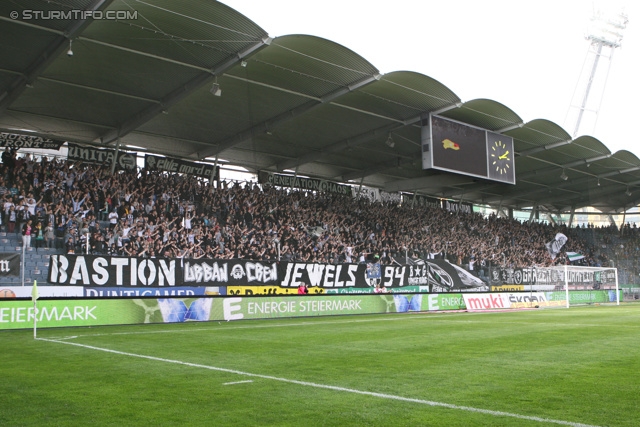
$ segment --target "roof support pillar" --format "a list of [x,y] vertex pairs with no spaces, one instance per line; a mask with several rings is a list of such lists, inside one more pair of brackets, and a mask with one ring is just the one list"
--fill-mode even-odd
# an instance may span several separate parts
[[361,192],[363,184],[364,177],[362,177],[359,185],[357,194],[356,199],[359,199]]
[[528,223],[532,223],[535,216],[536,212],[538,209],[538,205],[534,205],[532,208],[529,219]]
[[[24,91],[30,85],[36,80],[63,51],[69,47],[69,41],[81,33],[89,25],[94,21],[88,18],[74,21],[64,31],[64,33],[55,38],[38,56],[26,69],[23,74],[18,75],[11,83],[8,90],[4,93],[0,93],[0,113],[4,112]],[[95,0],[84,9],[87,11],[94,11],[103,10],[107,8],[113,0]],[[14,23],[21,24],[21,20],[15,20]]]
[[575,213],[575,206],[572,206],[571,208],[569,220],[568,227],[571,228],[574,219]]
[[116,146],[114,150],[114,158],[111,167],[111,175],[113,176],[114,174],[118,156],[120,144],[120,137],[117,138]]

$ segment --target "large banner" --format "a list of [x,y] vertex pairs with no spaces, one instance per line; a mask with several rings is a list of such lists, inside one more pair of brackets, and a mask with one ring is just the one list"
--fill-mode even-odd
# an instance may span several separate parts
[[359,264],[324,264],[289,262],[262,262],[234,259],[230,260],[150,258],[137,258],[65,254],[50,256],[48,283],[59,285],[98,287],[193,287],[202,286],[210,288],[212,293],[235,295],[272,295],[296,293],[297,288],[303,283],[310,287],[312,293],[373,293],[376,287],[395,292],[488,292],[488,285],[462,268],[442,260],[409,260],[412,265],[383,265],[379,263]]
[[[490,270],[491,289],[496,291],[503,290],[529,290],[548,291],[564,289],[565,283],[565,272],[562,267],[554,268],[537,268],[533,267],[525,268],[494,268]],[[570,290],[589,289],[615,289],[615,272],[613,269],[605,270],[583,270],[567,269],[567,281]],[[510,289],[503,289],[507,287]]]
[[[106,149],[91,147],[86,147],[71,143],[68,143],[68,159],[71,161],[80,161],[86,163],[99,164],[110,167],[114,161],[115,155],[115,149],[111,148]],[[118,152],[118,156],[115,160],[117,170],[134,169],[137,167],[136,153]]]
[[295,188],[340,194],[352,196],[352,187],[348,185],[340,184],[333,182],[319,179],[307,178],[270,173],[271,172],[260,171],[258,174],[258,182],[262,184],[269,184],[274,186]]
[[463,294],[465,304],[468,311],[490,311],[521,308],[559,307],[566,305],[566,296],[561,299],[550,299],[545,292],[534,292],[532,293],[491,293],[469,294]]
[[[225,295],[222,289],[215,287],[173,287],[169,288],[153,287],[135,288],[129,287],[102,287],[80,286],[44,286],[40,285],[38,288],[39,297],[70,298],[129,298],[152,297],[190,297],[210,295]],[[32,298],[32,286],[0,286],[0,299],[25,298]]]
[[65,143],[65,141],[55,140],[31,135],[17,134],[2,132],[0,134],[0,147],[19,148],[49,149],[54,150],[59,150],[61,146]]
[[37,312],[30,300],[0,300],[0,329],[21,329],[32,328],[35,316],[38,328],[154,323],[173,323],[199,321],[211,321],[318,316],[396,312],[392,296],[337,295],[333,296],[255,297],[237,297],[219,298],[211,297],[189,298],[98,299],[68,300],[37,300]]
[[[84,287],[82,296],[90,298],[105,298],[158,297],[189,297],[209,295],[220,295],[220,290],[207,287],[192,287],[182,286],[173,288],[151,287],[140,288],[124,287]],[[39,290],[45,288],[39,286]]]
[[403,194],[403,204],[417,208],[427,208],[425,207],[434,208],[442,208],[442,200],[440,199],[414,194]]
[[381,202],[386,203],[393,203],[397,204],[402,203],[402,196],[401,194],[396,192],[392,193],[386,192],[381,190],[379,193]]
[[[573,291],[569,292],[569,298],[570,304],[582,304],[601,303],[616,302],[616,290],[593,290],[591,291]],[[549,301],[566,301],[566,292],[547,292],[545,293]],[[618,297],[621,302],[624,298],[624,292],[620,289],[619,292]]]
[[221,285],[242,286],[273,285],[278,283],[278,269],[275,262],[270,263],[266,262],[238,260],[240,259],[224,260],[197,259],[195,260],[184,260],[182,266],[184,273],[183,284],[191,286],[196,285],[218,286]]
[[34,316],[36,319],[38,328],[89,326],[125,324],[156,323],[162,322],[162,315],[156,308],[158,304],[157,300],[110,299],[94,300],[74,300],[38,300],[36,313],[33,303],[28,300],[0,301],[0,329],[10,329],[33,328]]
[[447,200],[443,200],[443,208],[450,212],[454,212],[473,213],[473,204],[468,202],[459,202]]
[[370,288],[376,285],[367,279],[367,266],[364,264],[340,264],[336,265],[328,264],[300,263],[287,262],[278,264],[279,287],[295,289],[303,283],[309,286],[333,289],[336,288]]
[[356,197],[365,198],[372,202],[380,202],[380,189],[364,186],[358,186],[353,189],[353,196]]
[[0,276],[20,276],[20,253],[0,253]]
[[430,292],[436,293],[457,291],[474,292],[484,292],[489,290],[489,285],[466,270],[445,260],[435,259],[410,258],[405,260],[408,269],[407,274],[407,284],[428,286]]
[[[562,306],[566,306],[566,294],[558,292],[536,293],[486,293],[464,294],[459,293],[441,294],[316,295],[241,297],[197,297],[72,299],[37,300],[37,312],[31,300],[0,300],[0,329],[32,329],[35,316],[38,328],[154,323],[177,323],[181,322],[303,317],[360,314],[403,313],[415,311],[467,310],[473,311]],[[616,302],[615,291],[587,291],[570,293],[571,303]]]
[[335,295],[337,296],[291,297],[272,297],[250,298],[233,297],[220,300],[222,305],[216,304],[211,314],[212,317],[230,320],[301,317],[358,314],[368,314],[392,312],[390,301],[391,297],[362,296],[354,295]]
[[209,179],[212,180],[218,178],[219,169],[213,165],[193,162],[174,158],[149,155],[145,155],[145,169],[151,171],[155,171],[175,173],[181,173]]
[[181,286],[183,281],[181,275],[181,270],[176,259],[153,259],[82,255],[69,255],[54,255],[50,256],[49,276],[48,281],[53,284],[64,285],[104,286],[124,286],[128,287],[145,286]]
[[[85,289],[81,286],[39,286],[38,291],[39,297],[81,298],[85,296]],[[32,286],[0,286],[0,299],[25,298],[32,298]]]

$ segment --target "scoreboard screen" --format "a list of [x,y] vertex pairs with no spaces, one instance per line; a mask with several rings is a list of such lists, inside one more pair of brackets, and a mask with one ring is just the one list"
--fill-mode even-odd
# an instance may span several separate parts
[[513,139],[510,137],[448,119],[438,116],[433,115],[423,121],[422,130],[423,169],[435,169],[472,176],[488,179],[511,184],[515,184]]

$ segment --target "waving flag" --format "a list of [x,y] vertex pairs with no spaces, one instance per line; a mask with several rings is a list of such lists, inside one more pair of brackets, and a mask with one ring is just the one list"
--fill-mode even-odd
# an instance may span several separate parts
[[545,244],[546,247],[552,259],[555,259],[559,253],[562,247],[567,241],[567,237],[561,233],[557,233],[553,240]]
[[577,261],[585,258],[584,255],[581,254],[576,252],[566,252],[568,258],[570,262]]

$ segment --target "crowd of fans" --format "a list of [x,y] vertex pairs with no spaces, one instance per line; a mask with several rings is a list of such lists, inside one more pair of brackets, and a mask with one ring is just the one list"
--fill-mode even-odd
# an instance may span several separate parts
[[186,175],[161,173],[142,170],[112,172],[108,167],[46,158],[36,161],[29,155],[17,157],[16,152],[8,149],[1,155],[0,196],[3,200],[2,225],[8,233],[28,233],[31,245],[44,246],[66,252],[148,257],[284,260],[326,263],[354,263],[377,259],[384,263],[403,262],[405,257],[446,258],[473,271],[492,265],[516,267],[545,266],[567,262],[563,255],[552,260],[545,246],[559,231],[569,237],[564,249],[585,254],[585,265],[599,265],[597,248],[589,246],[580,229],[518,221],[493,215],[487,218],[477,213],[450,212],[439,208],[415,208],[395,203],[381,203],[340,195],[282,189],[249,183],[222,182],[215,184]]

